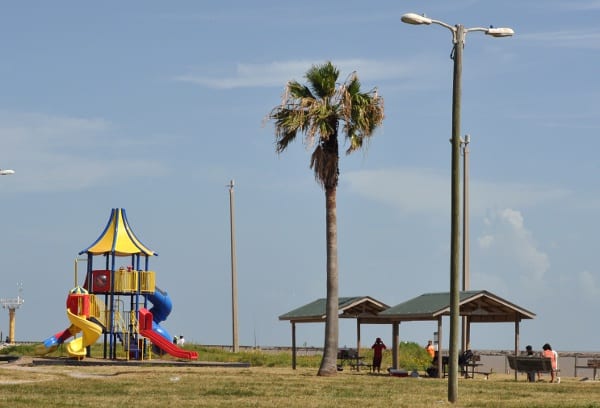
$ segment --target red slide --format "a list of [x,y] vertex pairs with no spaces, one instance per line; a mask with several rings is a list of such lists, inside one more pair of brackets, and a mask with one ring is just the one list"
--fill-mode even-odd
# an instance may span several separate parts
[[154,345],[171,355],[178,358],[190,359],[197,360],[198,356],[197,352],[185,350],[172,343],[172,341],[166,339],[160,334],[153,330],[153,317],[151,312],[144,308],[139,309],[139,327],[141,335],[151,340]]

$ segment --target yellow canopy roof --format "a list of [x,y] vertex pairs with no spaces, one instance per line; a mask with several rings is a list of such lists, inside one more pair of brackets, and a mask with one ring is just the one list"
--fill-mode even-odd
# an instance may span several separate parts
[[158,254],[145,246],[136,237],[128,223],[126,215],[125,209],[112,209],[110,217],[106,227],[100,236],[91,246],[82,251],[78,254],[89,253],[94,255],[110,253],[119,256],[124,256],[136,254],[144,254],[150,256]]

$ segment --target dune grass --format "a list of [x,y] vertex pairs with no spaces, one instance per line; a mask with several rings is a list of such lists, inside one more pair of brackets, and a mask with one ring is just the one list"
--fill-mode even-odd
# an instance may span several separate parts
[[[204,351],[200,359],[204,361],[211,360],[210,355],[237,361],[252,357],[262,361],[261,365],[248,368],[238,368],[141,365],[95,366],[43,366],[30,364],[34,357],[26,356],[16,363],[0,364],[0,407],[62,407],[66,406],[89,407],[137,406],[152,407],[330,407],[353,406],[410,407],[452,406],[447,401],[447,380],[426,378],[401,378],[372,374],[367,371],[351,371],[347,368],[334,377],[316,377],[319,356],[302,356],[311,361],[296,370],[291,370],[289,352],[269,353],[258,351],[235,354],[216,349]],[[481,377],[459,380],[459,402],[453,406],[467,407],[600,407],[600,382],[584,382],[574,378],[562,378],[560,385],[543,382],[528,384],[522,376],[517,383],[512,375],[493,374],[488,381]]]

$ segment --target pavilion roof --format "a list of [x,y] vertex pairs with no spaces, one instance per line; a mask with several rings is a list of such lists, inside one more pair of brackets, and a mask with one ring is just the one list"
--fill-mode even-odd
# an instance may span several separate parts
[[[353,297],[341,297],[338,299],[339,303],[339,318],[356,318],[376,315],[383,310],[387,309],[389,306],[369,296],[357,296]],[[321,322],[325,320],[326,312],[326,298],[321,298],[293,310],[280,316],[278,320],[288,320],[296,322]]]
[[[471,322],[506,322],[524,319],[533,319],[536,315],[532,312],[485,290],[460,291],[459,296],[460,316],[470,316]],[[377,317],[395,321],[412,321],[435,320],[442,316],[450,315],[450,292],[439,292],[437,293],[426,293],[389,308],[379,313]]]

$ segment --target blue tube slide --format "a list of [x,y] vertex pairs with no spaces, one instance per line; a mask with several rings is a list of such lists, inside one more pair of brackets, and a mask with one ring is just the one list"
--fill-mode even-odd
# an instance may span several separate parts
[[163,328],[159,324],[160,322],[165,321],[168,316],[171,312],[173,307],[171,299],[166,291],[161,290],[160,288],[156,287],[154,293],[147,295],[148,300],[151,302],[153,306],[150,310],[153,316],[153,320],[152,329],[163,337],[172,342],[173,337]]

